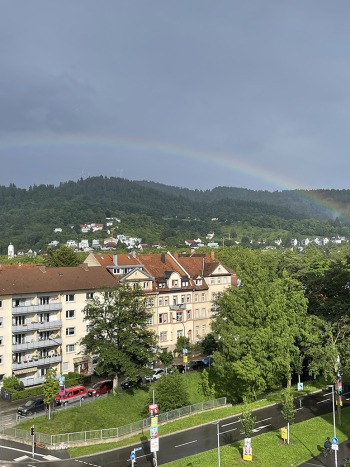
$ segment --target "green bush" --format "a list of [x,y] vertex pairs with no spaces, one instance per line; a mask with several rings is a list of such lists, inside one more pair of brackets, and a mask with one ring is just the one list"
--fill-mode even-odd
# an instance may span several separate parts
[[4,377],[3,382],[3,388],[8,391],[10,392],[15,391],[20,391],[24,390],[24,383],[14,376],[10,376],[8,377]]

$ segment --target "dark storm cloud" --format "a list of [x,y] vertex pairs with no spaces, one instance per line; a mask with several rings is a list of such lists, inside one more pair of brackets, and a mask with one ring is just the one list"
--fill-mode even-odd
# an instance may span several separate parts
[[[273,187],[273,179],[305,187],[347,187],[346,170],[349,164],[347,154],[350,64],[348,46],[350,35],[348,24],[350,4],[346,1],[311,0],[307,2],[265,1],[208,0],[148,1],[105,0],[101,2],[86,0],[51,2],[40,0],[9,2],[0,0],[0,135],[16,155],[32,161],[33,149],[25,151],[26,138],[40,139],[42,134],[53,133],[57,140],[71,134],[108,140],[129,139],[182,147],[189,152],[232,155],[232,168],[236,158],[257,173],[259,167],[271,172],[271,181],[252,179],[247,168],[246,174],[233,170],[223,171],[221,166],[207,163],[213,156],[203,158],[201,168],[199,159],[186,161],[187,175],[174,162],[174,156],[165,152],[157,157],[136,151],[106,150],[86,151],[86,147],[66,147],[64,157],[74,158],[77,170],[83,165],[90,175],[124,173],[126,177],[152,179],[195,187],[200,178],[201,188],[225,184],[254,187],[259,182],[267,188]],[[62,169],[55,172],[55,182],[67,180],[70,174]],[[23,143],[20,149],[10,146],[13,133]],[[108,168],[96,166],[96,158],[108,161]],[[59,146],[50,148],[49,158],[61,152]],[[4,175],[0,175],[0,183],[11,182]],[[38,168],[35,176],[49,176]],[[202,175],[198,180],[190,176],[197,171]]]

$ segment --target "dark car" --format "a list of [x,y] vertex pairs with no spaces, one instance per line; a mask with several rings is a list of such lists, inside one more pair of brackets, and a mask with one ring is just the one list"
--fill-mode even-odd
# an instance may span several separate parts
[[34,414],[35,413],[40,412],[45,410],[46,406],[43,399],[41,398],[39,399],[31,400],[27,401],[24,405],[19,407],[17,411],[19,415],[24,416],[29,416]]
[[203,360],[196,360],[192,361],[189,361],[187,365],[190,370],[201,370],[205,368],[206,366]]
[[169,367],[167,371],[170,373],[174,373],[172,372],[177,371],[180,373],[185,373],[186,369],[188,372],[189,368],[183,364],[174,364],[170,367]]
[[129,389],[133,388],[140,385],[143,381],[142,377],[138,377],[136,381],[129,379],[131,378],[126,378],[121,384],[121,388],[126,390]]
[[113,381],[111,380],[106,380],[95,383],[92,387],[88,388],[88,389],[87,393],[89,397],[98,397],[101,395],[112,392],[113,388]]

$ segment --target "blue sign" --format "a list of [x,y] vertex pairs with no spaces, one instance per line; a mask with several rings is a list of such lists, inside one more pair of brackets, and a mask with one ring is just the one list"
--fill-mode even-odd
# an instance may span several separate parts
[[134,448],[134,450],[135,452],[143,449],[141,448],[143,447],[138,447]]
[[136,459],[136,455],[134,451],[131,451],[130,456],[130,460],[133,461]]
[[332,439],[332,444],[336,444],[337,446],[338,442],[338,438],[334,437]]

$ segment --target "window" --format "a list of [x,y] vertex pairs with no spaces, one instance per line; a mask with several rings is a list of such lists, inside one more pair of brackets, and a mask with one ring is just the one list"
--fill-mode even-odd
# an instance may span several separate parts
[[168,316],[167,313],[162,313],[164,314],[159,314],[159,324],[162,324],[167,323],[168,320],[167,319]]
[[196,285],[202,285],[202,278],[197,278],[195,282]]
[[176,321],[182,322],[183,318],[183,313],[178,311],[177,313],[176,311]]
[[161,296],[159,299],[159,306],[163,306],[163,299]]
[[166,283],[164,282],[159,282],[158,284],[158,288],[165,288],[166,287]]
[[3,318],[0,318],[0,327],[4,326],[3,325]]
[[225,276],[223,279],[224,284],[227,284],[228,280],[229,279]]
[[178,338],[183,336],[183,330],[177,330],[176,336],[177,334],[177,340]]
[[190,286],[189,285],[189,281],[187,280],[183,280],[182,283],[182,287]]
[[2,305],[2,300],[0,298],[0,308],[2,308],[3,304]]
[[0,355],[0,364],[4,363],[3,362],[3,355]]
[[73,302],[75,299],[75,295],[73,294],[66,294],[66,302]]
[[46,374],[48,370],[48,368],[40,368],[39,371],[39,375],[40,377],[44,377]]
[[215,279],[213,276],[211,279],[211,285],[214,285],[215,283]]
[[202,325],[202,335],[205,335],[206,333],[206,325]]
[[205,300],[205,293],[202,293],[201,297],[201,301],[204,302]]
[[201,317],[204,318],[206,317],[206,308],[202,308],[202,310]]
[[220,284],[221,284],[221,279],[219,276],[217,279],[217,283]]
[[70,319],[75,318],[75,310],[66,310],[66,319]]
[[168,340],[167,335],[167,331],[163,331],[165,332],[160,332],[160,342],[166,342]]
[[66,345],[66,352],[69,353],[75,352],[75,344],[68,344],[70,345]]
[[92,300],[94,297],[94,292],[87,292],[86,295],[86,299],[88,300]]
[[75,335],[75,327],[68,327],[70,328],[66,328],[66,336],[71,336]]
[[190,320],[191,318],[191,310],[187,310],[187,320]]
[[143,283],[143,288],[145,289],[149,289],[150,287],[150,283],[151,282],[147,281]]
[[152,316],[148,318],[147,319],[147,324],[148,326],[152,326],[153,324],[153,316]]
[[172,280],[172,286],[173,288],[177,288],[178,286],[178,280]]
[[189,294],[187,295],[186,296],[186,303],[190,303],[191,301],[191,295]]
[[0,346],[4,345],[3,344],[3,336],[0,336]]
[[50,298],[47,296],[42,296],[44,297],[40,297],[39,301],[40,305],[50,304],[49,303]]
[[173,298],[173,305],[177,305],[177,298],[175,295]]
[[164,297],[164,305],[167,306],[168,306],[169,302],[169,301],[168,297]]
[[199,336],[199,326],[196,326],[195,329],[195,334],[198,338]]
[[195,310],[195,318],[198,319],[199,317],[199,310],[197,307]]
[[185,295],[181,295],[181,304],[185,304]]
[[198,293],[196,293],[194,298],[196,303],[197,301],[198,303]]

